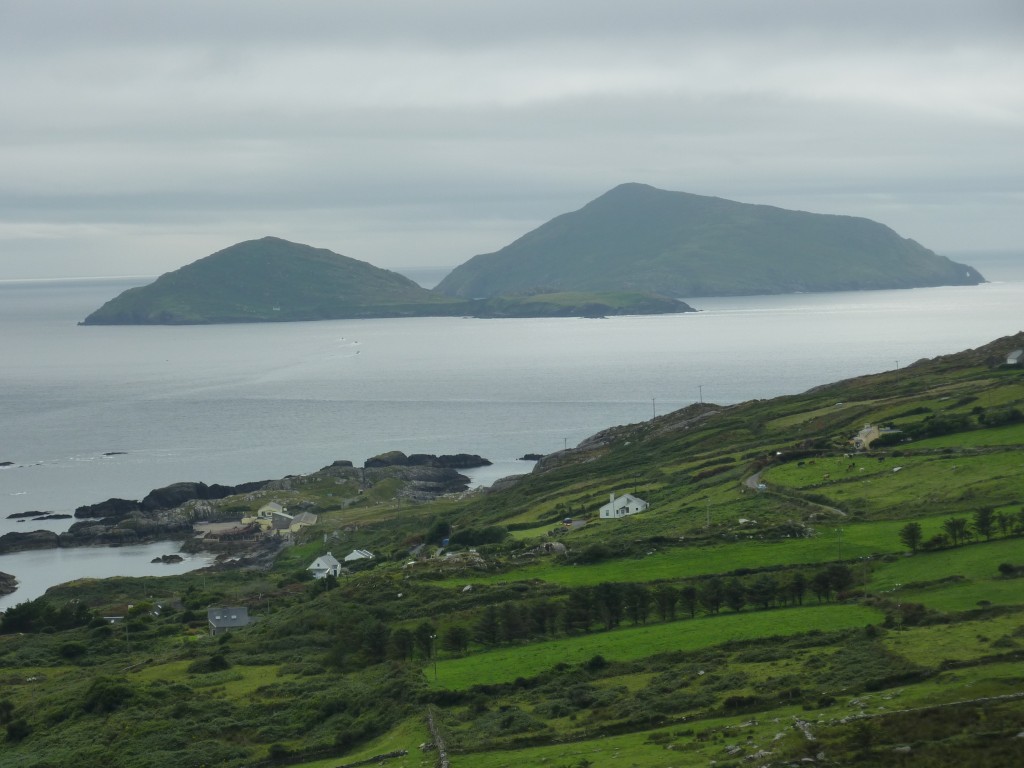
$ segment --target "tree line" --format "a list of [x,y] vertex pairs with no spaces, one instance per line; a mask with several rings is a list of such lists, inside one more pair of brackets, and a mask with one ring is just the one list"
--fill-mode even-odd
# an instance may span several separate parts
[[997,533],[1005,537],[1024,534],[1024,507],[1016,513],[998,512],[991,507],[981,507],[974,512],[971,519],[953,516],[943,521],[941,531],[925,541],[922,525],[917,522],[909,522],[900,529],[899,536],[901,543],[912,551],[939,549],[950,546],[959,546],[976,537],[982,537],[987,541],[992,539]]

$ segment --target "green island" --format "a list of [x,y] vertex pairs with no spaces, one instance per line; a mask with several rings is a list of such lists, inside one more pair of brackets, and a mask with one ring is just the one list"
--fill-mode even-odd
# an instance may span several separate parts
[[237,244],[164,275],[148,285],[128,289],[86,317],[80,325],[176,325],[302,321],[336,319],[430,317],[442,316],[491,318],[506,317],[585,317],[692,312],[693,308],[676,299],[646,291],[624,290],[539,293],[528,292],[512,296],[484,298],[453,298],[423,288],[402,275],[333,252],[272,237]]
[[0,614],[0,764],[14,768],[205,766],[566,768],[740,766],[1024,766],[1024,370],[1006,357],[1024,345],[1022,332],[978,348],[788,396],[724,406],[704,402],[637,424],[612,428],[538,461],[532,472],[482,489],[418,501],[398,475],[369,484],[345,461],[346,474],[291,477],[271,488],[203,502],[203,519],[253,519],[285,509],[316,512],[316,523],[280,536],[272,561],[255,565],[244,556],[252,541],[224,539],[224,564],[182,576],[83,580],[62,585]]

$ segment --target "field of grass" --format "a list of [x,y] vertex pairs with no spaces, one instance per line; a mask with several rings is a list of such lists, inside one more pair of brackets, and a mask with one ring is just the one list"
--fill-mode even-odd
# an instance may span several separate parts
[[[878,564],[874,570],[871,587],[878,590],[890,590],[898,584],[905,586],[954,575],[977,581],[999,578],[998,565],[1004,562],[1024,564],[1024,538],[1017,537],[976,543],[929,552],[921,552],[911,557],[904,557],[892,562]],[[940,531],[940,523],[937,518],[921,522],[925,537]],[[1024,580],[1016,582],[1024,595]]]
[[667,652],[692,650],[729,641],[740,641],[773,636],[789,636],[815,630],[829,631],[877,623],[882,617],[877,611],[863,606],[829,604],[754,612],[745,612],[627,628],[490,651],[438,662],[436,681],[432,668],[425,668],[424,673],[434,686],[456,690],[464,689],[476,684],[489,684],[512,681],[519,677],[529,677],[560,663],[579,664],[599,654],[609,661],[629,661]]
[[1006,426],[960,433],[915,441],[912,445],[914,449],[949,448],[976,448],[990,446],[1015,446],[1024,445],[1024,424],[1015,424]]
[[401,750],[406,750],[408,755],[391,758],[380,764],[392,768],[433,768],[437,763],[435,751],[422,751],[418,745],[431,742],[431,737],[424,717],[406,719],[384,735],[368,741],[357,750],[349,753],[343,759],[335,758],[299,763],[291,763],[292,768],[336,768],[340,765],[349,765]]
[[[481,574],[438,582],[439,585],[457,587],[470,581],[475,584],[494,584],[515,581],[538,580],[570,587],[593,585],[607,581],[647,582],[665,580],[682,580],[710,574],[726,573],[739,569],[753,569],[792,565],[831,563],[841,558],[845,562],[854,562],[861,558],[905,551],[898,534],[907,521],[893,520],[862,522],[838,520],[834,523],[816,525],[817,536],[806,539],[760,540],[755,538],[723,541],[719,544],[664,549],[645,556],[624,560],[614,560],[587,565],[564,565],[550,559],[519,568],[510,573]],[[927,537],[940,531],[946,516],[918,518]]]
[[[950,624],[908,628],[903,631],[888,633],[885,638],[886,647],[916,663],[937,668],[944,660],[962,661],[1024,649],[1024,614],[1012,614]],[[1024,667],[1017,669],[1018,683],[1024,683]]]

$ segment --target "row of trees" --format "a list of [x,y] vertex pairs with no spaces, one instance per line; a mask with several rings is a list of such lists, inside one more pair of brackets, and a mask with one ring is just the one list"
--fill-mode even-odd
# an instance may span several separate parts
[[738,577],[713,577],[682,585],[605,582],[597,585],[572,588],[563,596],[509,601],[484,606],[465,620],[451,623],[440,629],[427,620],[411,629],[405,627],[391,628],[384,622],[366,613],[354,621],[355,616],[334,630],[328,663],[341,668],[378,663],[387,660],[431,660],[439,650],[452,654],[465,653],[471,645],[492,646],[616,628],[626,622],[635,626],[652,620],[671,621],[681,617],[696,618],[698,614],[714,615],[726,610],[738,612],[748,608],[763,609],[786,605],[802,605],[810,595],[820,603],[832,600],[836,594],[849,590],[854,584],[854,574],[846,565],[834,564],[812,574],[796,571],[785,574],[764,573],[745,579]]
[[934,549],[951,545],[959,546],[975,536],[983,537],[989,541],[998,533],[1005,537],[1024,534],[1024,508],[1015,514],[995,511],[992,507],[982,507],[975,511],[971,520],[960,517],[951,517],[942,522],[942,531],[927,541],[924,540],[923,528],[920,523],[910,522],[903,526],[899,533],[900,541],[914,553],[919,549]]
[[810,575],[797,571],[781,577],[774,574],[762,574],[750,579],[714,577],[683,585],[606,582],[597,585],[570,589],[565,597],[519,601],[509,601],[484,607],[470,625],[450,625],[441,633],[441,647],[448,652],[464,652],[472,642],[486,646],[525,641],[530,639],[613,629],[627,622],[632,625],[645,624],[654,617],[662,621],[671,621],[681,617],[695,618],[699,613],[713,615],[725,610],[739,612],[748,607],[763,609],[784,605],[801,605],[809,594],[821,603],[854,586],[853,572],[846,565],[836,564]]

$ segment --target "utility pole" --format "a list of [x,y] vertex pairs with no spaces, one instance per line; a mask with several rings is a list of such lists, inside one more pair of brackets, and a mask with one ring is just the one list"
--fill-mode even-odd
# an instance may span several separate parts
[[652,402],[652,420],[656,418],[655,402],[655,398],[653,397],[651,398]]
[[698,385],[699,395],[699,400],[700,404],[703,404],[703,397],[702,393],[703,385]]
[[435,683],[437,680],[437,668],[436,649],[436,645],[435,643],[437,636],[435,633],[430,636],[431,642],[431,655],[433,663],[433,667]]
[[564,437],[563,440],[563,449],[566,450],[567,450],[567,437]]

